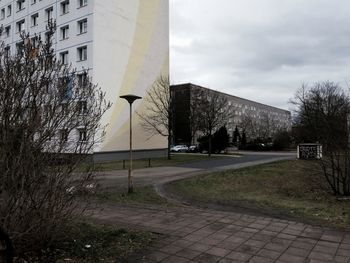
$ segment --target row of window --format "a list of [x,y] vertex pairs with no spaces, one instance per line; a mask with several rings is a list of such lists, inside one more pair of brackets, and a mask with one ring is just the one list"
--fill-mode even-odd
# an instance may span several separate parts
[[[80,35],[86,33],[87,33],[88,26],[88,22],[86,18],[85,19],[79,20],[77,23],[77,34]],[[69,38],[69,25],[65,25],[60,28],[60,36],[61,40],[64,40]],[[25,31],[25,19],[23,19],[17,22],[16,23],[16,32],[18,33],[24,31]],[[31,26],[33,27],[38,25],[38,19],[39,15],[38,13],[31,15]],[[10,37],[11,33],[11,25],[10,25],[6,27],[5,28],[4,33],[6,38]]]
[[[87,102],[84,100],[80,100],[82,101],[78,101],[76,105],[77,112],[75,112],[79,115],[85,115],[87,112]],[[52,112],[52,105],[48,104],[46,105],[44,105],[44,109],[45,117],[48,117]],[[66,103],[62,103],[61,106],[61,112],[65,114],[67,114],[68,108]]]
[[[63,15],[69,13],[70,5],[70,0],[62,0],[60,4],[60,9],[61,15]],[[11,4],[6,7],[8,8],[3,8],[0,11],[0,20],[5,19],[6,15],[6,9],[7,9],[7,16],[11,16],[12,12],[12,6]],[[27,0],[17,0],[16,3],[17,12],[21,11],[25,9],[25,1]],[[77,7],[80,8],[85,6],[88,4],[88,0],[77,0]],[[47,20],[52,18],[53,7],[49,7],[51,8],[46,9],[47,16]],[[33,5],[42,0],[31,0],[31,4]]]
[[[88,53],[87,46],[85,45],[77,48],[77,62],[79,62],[86,61],[88,57]],[[60,52],[59,55],[60,61],[64,64],[68,64],[69,55],[69,51],[67,49],[66,51]],[[16,43],[16,50],[17,54],[21,52],[23,52],[24,44],[23,46],[23,41]],[[10,46],[7,46],[4,48],[7,55],[10,55],[11,51],[10,53],[11,50]],[[37,41],[37,37],[33,37],[32,40],[34,44],[35,46],[35,43],[34,42]]]
[[[87,46],[77,47],[77,60],[78,62],[87,60]],[[64,64],[68,64],[69,62],[69,51],[62,51],[64,52],[60,52],[59,57],[60,55],[60,61]]]
[[[87,21],[87,19],[83,19],[77,22],[77,29],[78,35],[82,34],[87,33],[88,26]],[[69,25],[65,25],[60,28],[60,36],[61,40],[64,40],[69,38]]]
[[[87,140],[87,133],[86,129],[81,128],[83,129],[78,129],[78,141],[81,142],[86,142]],[[68,130],[63,129],[61,130],[60,131],[60,140],[63,142],[67,142],[69,137],[69,133]]]
[[[84,19],[77,22],[78,32],[78,36],[87,32],[87,19]],[[60,36],[61,40],[63,40],[68,39],[69,35],[69,25],[66,25],[60,28]],[[25,30],[25,20],[21,20],[16,23],[17,31],[17,32],[21,32]],[[10,37],[11,33],[11,27],[10,25],[6,27],[5,28],[4,32],[5,38],[6,38]],[[82,56],[78,56],[82,59],[79,60],[86,60],[86,54],[83,53],[85,52],[80,52]],[[33,38],[34,41],[37,38]]]

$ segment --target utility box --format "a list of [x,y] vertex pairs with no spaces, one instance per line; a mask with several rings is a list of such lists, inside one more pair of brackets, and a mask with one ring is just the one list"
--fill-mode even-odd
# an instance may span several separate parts
[[298,159],[309,160],[321,159],[322,157],[322,145],[317,143],[306,143],[302,144],[299,144],[297,147],[297,157]]

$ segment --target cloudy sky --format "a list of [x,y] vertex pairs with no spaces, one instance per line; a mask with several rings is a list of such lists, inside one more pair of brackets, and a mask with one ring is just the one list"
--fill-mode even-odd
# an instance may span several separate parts
[[345,87],[350,80],[350,0],[170,0],[170,61],[171,83],[176,84],[186,82],[190,82],[238,96],[287,109],[291,108],[288,101],[303,82],[311,84],[317,81],[331,80]]

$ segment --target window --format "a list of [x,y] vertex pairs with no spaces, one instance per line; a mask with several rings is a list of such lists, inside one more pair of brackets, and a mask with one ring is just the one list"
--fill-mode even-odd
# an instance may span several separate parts
[[46,138],[47,138],[47,141],[51,141],[53,136],[51,131],[47,130],[45,130],[42,135]]
[[24,19],[20,21],[18,21],[16,25],[17,25],[17,32],[20,33],[20,32],[24,31],[25,27],[25,20]]
[[5,8],[3,8],[2,10],[1,8],[1,12],[0,16],[1,20],[5,18]]
[[61,2],[61,14],[64,15],[62,14],[67,14],[69,11],[69,0],[68,0]]
[[69,133],[67,129],[64,129],[60,130],[60,141],[62,142],[66,142],[68,141]]
[[71,76],[65,76],[67,77],[63,77],[59,78],[58,88],[59,90],[60,96],[62,100],[63,101],[72,98],[73,94],[72,89],[73,91],[72,78]]
[[82,142],[87,141],[87,133],[86,129],[80,129],[78,130],[79,132],[79,141]]
[[48,21],[51,21],[53,17],[53,7],[49,7],[51,8],[46,9],[46,17]]
[[78,114],[85,114],[87,111],[87,102],[85,101],[78,101],[77,104],[77,108]]
[[65,52],[61,52],[60,55],[60,59],[62,64],[68,64],[68,51],[63,51]]
[[61,30],[61,39],[63,40],[68,38],[69,30],[69,25],[67,25],[62,27],[61,26],[60,32]]
[[87,80],[87,73],[80,73],[82,74],[78,74],[78,86],[81,87],[82,87],[86,84]]
[[83,7],[87,5],[88,1],[89,0],[78,0],[78,7]]
[[34,5],[32,4],[36,4],[37,0],[31,0],[31,4]]
[[52,41],[52,33],[48,32],[46,32],[45,35],[45,42],[48,43]]
[[62,103],[61,106],[61,113],[64,115],[62,116],[66,116],[68,113],[68,104],[66,103]]
[[47,118],[52,115],[53,111],[52,110],[52,105],[50,104],[47,104],[43,105],[43,117],[46,118]]
[[7,26],[5,29],[5,36],[6,38],[10,37],[11,27],[12,26]]
[[38,20],[39,14],[37,13],[31,16],[31,25],[33,26],[37,26],[38,24]]
[[7,8],[7,16],[11,16],[12,11],[12,7],[10,4]]
[[78,30],[79,34],[82,34],[87,32],[87,19],[83,19],[85,20],[78,21]]
[[31,44],[34,48],[38,48],[37,47],[39,43],[39,37],[37,36],[35,36],[31,38]]
[[84,47],[80,47],[77,49],[78,53],[78,61],[83,61],[87,60],[87,48],[85,45]]
[[22,42],[20,42],[16,44],[16,48],[17,52],[18,55],[22,55],[24,50],[24,43]]
[[6,46],[4,50],[5,50],[5,57],[9,57],[10,55],[10,46]]
[[24,6],[25,0],[17,0],[17,11],[20,11],[24,9],[26,7]]

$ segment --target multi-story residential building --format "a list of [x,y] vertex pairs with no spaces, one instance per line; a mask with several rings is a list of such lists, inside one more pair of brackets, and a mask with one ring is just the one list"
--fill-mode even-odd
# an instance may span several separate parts
[[[10,0],[0,0],[0,23],[3,28],[1,39],[11,54],[15,54],[21,46],[21,32],[29,33],[31,37],[39,36],[43,39],[46,35],[48,21],[55,21],[57,28],[52,42],[58,58],[64,63],[71,65],[78,73],[88,70],[93,82],[99,85],[106,94],[106,98],[112,102],[113,106],[103,117],[102,124],[107,126],[105,139],[94,150],[101,158],[112,158],[111,153],[124,151],[128,149],[129,133],[128,134],[129,106],[124,100],[119,98],[120,95],[133,94],[140,96],[145,96],[147,91],[160,75],[169,75],[169,42],[168,1],[150,0]],[[156,153],[162,153],[167,144],[165,138],[155,136],[149,139],[149,135],[142,128],[136,112],[146,108],[145,101],[134,102],[134,146],[137,151],[152,150]],[[79,138],[85,135],[77,132],[71,136]]]
[[[192,137],[189,121],[191,102],[196,94],[200,94],[201,91],[207,91],[210,93],[218,93],[222,96],[226,97],[228,103],[227,108],[231,111],[225,124],[229,134],[232,136],[236,126],[240,131],[245,130],[247,136],[249,137],[258,136],[251,133],[251,127],[243,127],[246,125],[266,125],[266,121],[269,126],[271,133],[277,130],[282,129],[291,130],[291,114],[289,111],[278,108],[242,98],[227,94],[212,90],[196,85],[189,83],[185,84],[173,85],[171,87],[172,96],[174,104],[174,144],[191,144],[196,142],[196,138]],[[199,131],[195,137],[201,136],[201,132]]]

